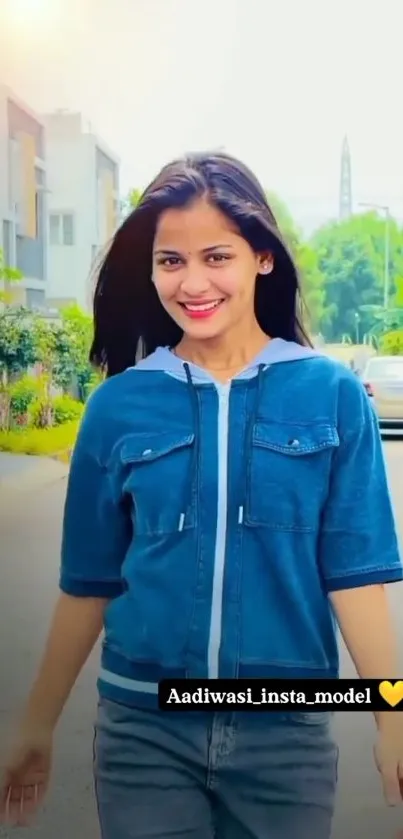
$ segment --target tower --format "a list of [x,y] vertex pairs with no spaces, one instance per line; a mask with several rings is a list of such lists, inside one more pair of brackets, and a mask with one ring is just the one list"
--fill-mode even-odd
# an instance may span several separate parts
[[345,137],[343,141],[341,160],[340,181],[339,206],[339,217],[341,221],[350,217],[352,213],[352,194],[351,171],[351,156],[347,137]]

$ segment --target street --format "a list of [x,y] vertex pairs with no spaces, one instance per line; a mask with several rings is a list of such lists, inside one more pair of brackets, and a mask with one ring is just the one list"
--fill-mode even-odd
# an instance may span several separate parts
[[[5,491],[3,487],[0,497],[0,525],[1,535],[0,558],[1,575],[0,596],[0,764],[13,718],[25,696],[35,672],[47,632],[48,621],[57,592],[60,535],[62,510],[66,480],[58,478],[42,488]],[[82,675],[65,712],[58,733],[53,782],[44,811],[29,834],[40,839],[99,838],[93,797],[91,768],[92,754],[92,725],[96,704],[96,681],[99,650],[96,650]],[[336,719],[336,728],[341,750],[339,769],[340,788],[334,835],[336,839],[354,839],[362,836],[392,839],[399,824],[403,830],[403,810],[387,810],[383,803],[379,782],[372,758],[373,725],[371,714],[339,713]],[[385,449],[399,530],[403,536],[403,441],[387,441]],[[398,625],[403,674],[403,586],[393,586],[391,598]],[[342,649],[342,676],[352,676],[352,667]],[[27,833],[19,830],[8,832],[0,827],[0,838],[11,836],[19,839]]]

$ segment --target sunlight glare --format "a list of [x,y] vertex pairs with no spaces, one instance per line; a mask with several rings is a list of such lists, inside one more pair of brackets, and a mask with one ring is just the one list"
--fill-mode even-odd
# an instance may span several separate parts
[[10,21],[14,24],[37,27],[42,27],[47,25],[50,21],[54,19],[56,8],[59,5],[57,0],[8,0],[8,14]]

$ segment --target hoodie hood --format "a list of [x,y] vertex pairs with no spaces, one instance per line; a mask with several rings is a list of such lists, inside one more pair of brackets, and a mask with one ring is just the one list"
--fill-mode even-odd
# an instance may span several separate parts
[[[265,369],[274,364],[297,361],[321,355],[317,350],[278,338],[269,341],[263,349],[244,370],[239,373],[234,379],[249,379],[255,376],[261,368]],[[175,377],[186,381],[190,374],[194,384],[211,383],[215,381],[210,373],[197,365],[184,361],[176,356],[168,347],[158,347],[155,352],[135,365],[136,370],[164,372]]]

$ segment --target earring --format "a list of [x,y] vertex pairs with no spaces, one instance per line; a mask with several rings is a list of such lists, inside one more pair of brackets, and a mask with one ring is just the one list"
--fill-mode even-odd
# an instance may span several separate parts
[[261,269],[259,273],[262,274],[266,275],[270,273],[271,273],[273,266],[269,261],[266,261],[262,263]]

